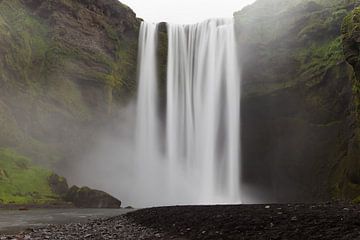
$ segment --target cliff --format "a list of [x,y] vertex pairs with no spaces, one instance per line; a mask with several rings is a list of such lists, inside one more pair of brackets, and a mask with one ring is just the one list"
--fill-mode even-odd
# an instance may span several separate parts
[[276,4],[272,1],[260,0],[254,4],[235,14],[240,50],[242,54],[243,75],[242,124],[244,175],[245,183],[254,186],[264,193],[266,200],[283,202],[294,201],[322,201],[332,199],[353,199],[360,195],[356,174],[359,170],[358,164],[359,160],[356,148],[358,141],[355,137],[357,131],[354,127],[357,123],[353,113],[355,86],[352,69],[346,62],[343,54],[341,28],[344,17],[357,5],[356,1],[292,1],[280,0],[281,4]]
[[360,190],[360,135],[359,126],[360,120],[359,116],[360,96],[360,87],[359,83],[360,77],[360,62],[359,58],[360,52],[359,53],[360,41],[360,7],[356,8],[349,14],[345,17],[342,27],[342,35],[344,56],[348,64],[352,66],[353,72],[351,76],[352,94],[353,92],[350,108],[350,127],[352,134],[348,144],[347,153],[336,172],[337,180],[339,188],[338,194],[342,197],[354,199],[355,202],[359,202],[360,198],[359,194]]
[[91,148],[97,132],[109,125],[116,118],[119,106],[123,105],[134,94],[136,86],[136,66],[138,30],[140,22],[133,11],[116,0],[0,0],[0,147],[9,148],[32,159],[33,164],[39,164],[54,169],[56,165],[61,167],[76,159],[78,155]]

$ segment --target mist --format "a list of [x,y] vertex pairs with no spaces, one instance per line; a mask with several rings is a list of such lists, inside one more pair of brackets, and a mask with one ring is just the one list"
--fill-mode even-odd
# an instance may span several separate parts
[[[119,198],[123,202],[123,206],[143,207],[152,206],[162,206],[174,204],[187,204],[192,203],[197,193],[191,191],[194,182],[190,182],[180,173],[171,177],[177,182],[176,186],[170,186],[167,181],[169,173],[167,164],[165,160],[160,158],[145,165],[135,159],[139,154],[136,148],[135,132],[136,116],[136,105],[134,101],[119,111],[119,123],[115,129],[101,133],[97,138],[92,149],[71,165],[71,169],[65,170],[69,175],[68,180],[72,183],[80,185],[88,186],[105,191]],[[179,193],[175,195],[171,193],[170,188],[175,188]]]

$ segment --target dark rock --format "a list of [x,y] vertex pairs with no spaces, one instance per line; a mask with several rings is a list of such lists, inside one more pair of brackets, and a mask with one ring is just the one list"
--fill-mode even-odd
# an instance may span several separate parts
[[83,208],[120,208],[121,204],[121,201],[102,191],[96,190],[91,189],[87,187],[80,188],[76,186],[74,186],[69,189],[66,179],[57,175],[58,174],[52,174],[48,179],[50,187],[55,194],[59,195],[62,200],[71,203],[76,207]]
[[65,178],[61,177],[56,174],[52,174],[49,178],[48,180],[51,188],[54,193],[62,197],[63,197],[67,194],[68,190],[69,189],[68,184]]
[[83,208],[120,208],[121,206],[121,201],[102,191],[96,190],[91,189],[87,187],[84,187],[80,188],[76,186],[72,186],[68,191],[64,199],[69,202],[72,202],[76,207]]

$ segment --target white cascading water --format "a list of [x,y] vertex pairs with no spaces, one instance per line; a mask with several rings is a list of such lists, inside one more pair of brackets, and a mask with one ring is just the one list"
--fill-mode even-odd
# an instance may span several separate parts
[[139,83],[137,109],[137,161],[139,168],[139,189],[146,189],[149,193],[147,198],[143,201],[145,205],[182,204],[241,203],[240,126],[240,77],[236,46],[233,20],[209,20],[202,23],[191,25],[168,25],[168,42],[167,96],[165,124],[160,120],[159,109],[157,66],[156,54],[157,44],[157,25],[144,22],[141,27],[140,33],[139,56]]

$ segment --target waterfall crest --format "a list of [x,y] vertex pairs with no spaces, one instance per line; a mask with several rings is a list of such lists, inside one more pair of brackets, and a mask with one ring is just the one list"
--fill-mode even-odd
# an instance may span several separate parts
[[141,26],[139,49],[139,83],[137,109],[137,162],[141,169],[139,173],[140,183],[153,193],[146,201],[149,205],[171,204],[241,203],[241,186],[240,109],[240,76],[235,39],[233,20],[209,20],[202,23],[191,25],[168,25],[168,52],[166,102],[165,121],[160,120],[159,108],[157,66],[156,56],[157,42],[157,25],[144,22]]

